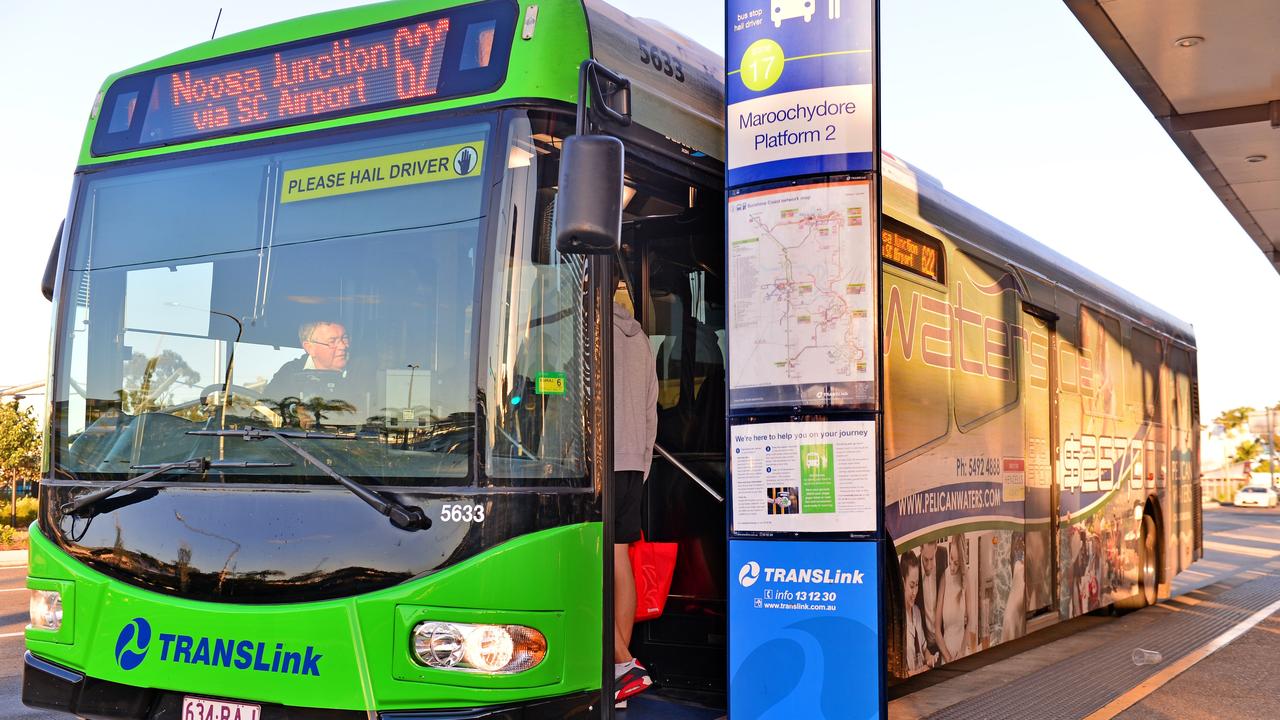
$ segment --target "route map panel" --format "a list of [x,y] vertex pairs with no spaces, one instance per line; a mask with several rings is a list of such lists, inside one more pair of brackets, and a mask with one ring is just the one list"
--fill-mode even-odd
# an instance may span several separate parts
[[728,209],[729,317],[730,403],[733,408],[793,406],[824,407],[873,406],[876,373],[874,328],[875,298],[873,231],[875,206],[869,181],[859,180],[802,185],[741,194],[730,198]]

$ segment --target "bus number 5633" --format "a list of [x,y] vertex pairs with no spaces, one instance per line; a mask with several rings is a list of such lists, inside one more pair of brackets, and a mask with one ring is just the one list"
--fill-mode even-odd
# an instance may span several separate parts
[[441,508],[440,520],[444,522],[484,522],[486,514],[484,505],[456,504],[444,504]]

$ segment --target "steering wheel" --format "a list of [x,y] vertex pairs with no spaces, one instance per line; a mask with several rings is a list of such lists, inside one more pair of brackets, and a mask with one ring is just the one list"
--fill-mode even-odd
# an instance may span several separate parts
[[246,387],[233,384],[228,386],[226,383],[215,383],[206,386],[201,392],[200,399],[200,405],[207,405],[209,398],[215,391],[222,390],[232,394],[243,395],[253,400],[261,400],[265,396],[260,392]]

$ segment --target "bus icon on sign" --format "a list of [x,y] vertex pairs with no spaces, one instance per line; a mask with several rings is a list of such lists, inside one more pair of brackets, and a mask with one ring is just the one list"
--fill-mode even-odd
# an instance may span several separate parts
[[811,21],[815,13],[815,0],[772,0],[772,19],[776,28],[780,27],[784,20],[796,18],[803,18],[806,23]]

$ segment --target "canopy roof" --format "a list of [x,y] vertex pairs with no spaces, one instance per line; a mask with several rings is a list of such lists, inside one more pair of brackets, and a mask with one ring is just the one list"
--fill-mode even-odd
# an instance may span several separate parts
[[1280,40],[1280,1],[1267,0],[1063,0],[1273,266],[1280,273]]

